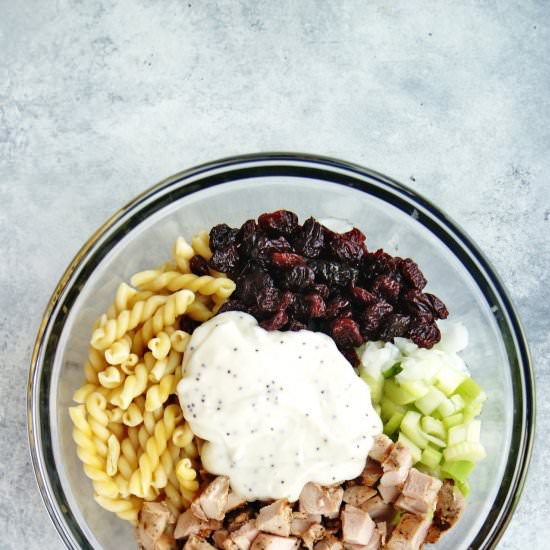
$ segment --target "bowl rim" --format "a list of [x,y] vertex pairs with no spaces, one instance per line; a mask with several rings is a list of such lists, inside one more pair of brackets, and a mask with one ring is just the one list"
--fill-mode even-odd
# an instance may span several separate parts
[[[55,316],[61,318],[61,329],[68,313],[58,308],[74,273],[88,260],[95,245],[126,216],[130,219],[153,198],[171,186],[180,185],[181,196],[192,194],[205,188],[248,177],[268,175],[298,176],[303,175],[349,186],[368,193],[369,186],[376,185],[380,198],[389,197],[401,204],[389,203],[421,219],[431,231],[439,229],[436,233],[462,261],[468,260],[470,271],[482,276],[489,290],[481,289],[486,298],[489,291],[497,297],[502,310],[502,321],[508,329],[518,368],[514,374],[518,376],[521,387],[522,406],[514,409],[514,427],[517,420],[522,428],[520,433],[514,428],[512,438],[517,438],[517,461],[512,465],[510,458],[515,447],[511,446],[505,473],[510,475],[507,489],[502,495],[503,483],[495,496],[495,504],[470,547],[484,549],[495,548],[509,523],[520,498],[525,482],[533,448],[535,427],[535,377],[525,334],[515,309],[503,285],[491,264],[470,237],[447,215],[420,194],[390,177],[357,164],[325,156],[304,153],[266,152],[228,157],[195,166],[172,175],[147,189],[117,211],[91,235],[72,260],[61,277],[46,307],[40,323],[32,354],[27,386],[27,428],[31,461],[40,493],[51,520],[67,548],[81,548],[86,539],[79,525],[75,525],[81,536],[76,544],[74,529],[68,528],[67,519],[70,512],[55,492],[50,479],[51,472],[43,454],[48,451],[49,419],[41,418],[40,411],[47,393],[42,387],[43,381],[44,354]],[[507,345],[509,367],[513,370]],[[159,203],[158,209],[168,203]],[[91,548],[87,542],[84,547]],[[481,282],[475,277],[476,284]]]

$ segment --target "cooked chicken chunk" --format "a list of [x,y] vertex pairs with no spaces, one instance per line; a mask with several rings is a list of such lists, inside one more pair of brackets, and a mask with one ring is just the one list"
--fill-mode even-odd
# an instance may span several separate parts
[[366,464],[364,469],[360,476],[360,484],[365,485],[371,487],[375,485],[381,477],[383,473],[382,467],[380,463],[371,458],[367,458]]
[[287,500],[277,500],[271,504],[261,508],[256,519],[256,527],[261,531],[287,537],[290,535],[291,530],[292,510]]
[[436,508],[433,518],[432,525],[430,526],[426,540],[427,543],[434,543],[438,541],[441,536],[457,522],[464,508],[464,498],[462,494],[454,485],[451,480],[445,480],[438,494]]
[[204,513],[207,518],[223,521],[228,500],[229,488],[229,478],[226,476],[218,476],[211,482],[199,497],[198,501],[196,501]]
[[373,444],[368,454],[369,457],[379,462],[383,462],[390,452],[393,444],[392,440],[384,434],[380,434],[374,438]]
[[292,512],[292,517],[291,522],[290,533],[295,536],[299,536],[309,528],[313,525],[321,522],[322,516],[319,514],[308,514],[305,512]]
[[233,510],[246,503],[246,500],[238,495],[234,491],[230,491],[227,497],[227,502],[225,507],[224,512],[227,513]]
[[380,484],[383,486],[394,486],[404,483],[412,466],[412,456],[409,448],[399,442],[394,444],[389,453],[382,463],[382,467],[384,472],[380,480]]
[[403,484],[397,485],[391,485],[387,486],[379,485],[378,490],[381,496],[383,501],[388,504],[395,502],[400,495]]
[[212,539],[214,543],[214,544],[218,549],[222,549],[223,548],[223,544],[228,537],[229,535],[228,531],[224,529],[219,529],[212,534]]
[[291,537],[282,537],[264,533],[260,533],[254,540],[251,547],[251,550],[297,550],[301,544],[298,539]]
[[392,505],[384,502],[380,496],[377,495],[365,502],[361,507],[361,509],[367,512],[373,520],[378,521],[386,521],[392,518],[394,514],[394,510]]
[[236,530],[232,532],[223,544],[226,550],[249,550],[253,540],[254,540],[259,533],[259,530],[257,529],[255,520],[249,520]]
[[175,539],[184,538],[193,535],[207,535],[214,530],[220,529],[222,526],[221,522],[214,520],[205,521],[196,517],[191,508],[179,515],[174,534]]
[[320,541],[315,544],[314,550],[343,550],[343,546],[342,542],[332,535],[328,534]]
[[438,479],[420,472],[416,468],[411,468],[401,494],[394,504],[402,510],[421,515],[434,510],[438,493],[443,483]]
[[360,509],[348,504],[344,508],[343,512],[341,512],[343,539],[344,543],[347,543],[359,545],[366,545],[369,541],[372,535],[375,525],[368,513]]
[[215,547],[213,546],[204,539],[198,536],[194,535],[187,540],[184,546],[184,550],[215,550]]
[[325,534],[325,528],[320,524],[312,524],[306,531],[302,533],[301,537],[303,542],[303,545],[310,550],[312,550],[315,543],[323,538]]
[[[168,525],[175,523],[175,518],[168,508],[164,503],[150,502],[145,502],[140,512],[137,534],[138,543],[146,550],[157,550],[157,543],[162,536]],[[166,544],[164,541],[160,544]]]
[[359,485],[346,488],[343,495],[343,501],[356,507],[360,507],[368,500],[373,497],[377,494],[376,490],[370,487]]
[[421,517],[410,513],[404,513],[401,517],[400,521],[392,533],[385,547],[386,550],[419,550],[425,539],[429,527],[431,523],[430,517]]
[[309,482],[305,485],[300,495],[299,501],[300,511],[312,514],[331,515],[338,514],[343,497],[343,488],[339,486],[337,487],[323,487],[316,483]]

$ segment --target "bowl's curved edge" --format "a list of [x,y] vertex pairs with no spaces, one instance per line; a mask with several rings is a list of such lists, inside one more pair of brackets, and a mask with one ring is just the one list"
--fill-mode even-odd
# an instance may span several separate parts
[[51,490],[40,460],[42,444],[38,436],[39,430],[38,419],[33,414],[34,406],[39,398],[39,360],[43,350],[44,338],[59,300],[71,276],[101,236],[127,213],[164,187],[185,179],[207,172],[244,164],[262,162],[304,162],[354,173],[363,177],[372,178],[405,194],[436,217],[475,258],[496,289],[506,309],[506,313],[517,339],[516,345],[519,350],[526,395],[525,428],[527,433],[520,451],[519,469],[515,472],[512,498],[508,500],[496,530],[489,535],[490,541],[482,548],[495,548],[509,523],[520,498],[525,483],[534,443],[536,397],[533,367],[525,333],[513,304],[503,284],[488,260],[474,242],[460,226],[427,199],[403,184],[378,172],[356,164],[326,156],[305,153],[265,152],[228,157],[198,165],[169,176],[146,190],[118,210],[96,230],[76,254],[61,277],[44,311],[34,344],[27,384],[27,429],[31,461],[42,500],[55,527],[67,547],[75,548],[62,526],[63,520],[49,501]]

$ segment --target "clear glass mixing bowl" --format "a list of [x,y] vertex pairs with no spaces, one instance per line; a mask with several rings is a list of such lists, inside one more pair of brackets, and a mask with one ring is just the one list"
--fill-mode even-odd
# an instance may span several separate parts
[[92,322],[108,307],[119,283],[137,271],[158,264],[169,256],[171,244],[179,234],[190,236],[197,230],[223,222],[236,226],[263,212],[283,208],[295,211],[302,220],[311,215],[318,218],[333,217],[347,219],[366,233],[370,250],[382,247],[403,257],[411,256],[419,263],[429,281],[429,289],[446,301],[453,319],[462,321],[468,327],[471,341],[464,355],[473,374],[490,396],[482,414],[483,429],[482,438],[488,455],[472,476],[472,493],[458,525],[436,547],[440,549],[493,548],[507,525],[522,489],[530,456],[534,427],[534,395],[533,376],[525,338],[512,305],[492,268],[464,232],[429,202],[391,179],[364,168],[326,158],[287,154],[266,154],[222,160],[179,173],[142,194],[106,222],[81,249],[64,274],[46,310],[36,342],[29,379],[28,424],[32,458],[40,490],[49,513],[66,546],[73,549],[136,549],[131,527],[94,503],[91,485],[82,470],[71,435],[72,427],[68,412],[74,390],[81,384]]

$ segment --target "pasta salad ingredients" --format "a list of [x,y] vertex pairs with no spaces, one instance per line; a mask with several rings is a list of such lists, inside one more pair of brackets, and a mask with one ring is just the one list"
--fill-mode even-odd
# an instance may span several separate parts
[[300,226],[297,215],[285,209],[263,214],[257,220],[248,220],[238,229],[222,224],[215,226],[210,232],[213,254],[208,263],[210,268],[227,272],[236,283],[236,291],[221,311],[243,311],[253,315],[266,330],[297,330],[306,329],[323,332],[331,336],[354,367],[358,363],[353,348],[372,340],[390,341],[395,337],[408,337],[421,347],[430,348],[440,340],[440,333],[435,320],[447,318],[448,312],[442,301],[432,294],[423,292],[427,282],[415,261],[391,256],[381,249],[371,253],[366,247],[364,234],[356,228],[339,234],[310,217]]
[[241,312],[225,312],[204,323],[193,332],[183,362],[183,375],[177,389],[184,416],[192,431],[204,441],[201,451],[202,464],[209,473],[228,476],[233,491],[249,500],[286,498],[291,501],[297,500],[304,485],[311,481],[327,485],[356,477],[362,470],[374,436],[381,432],[382,425],[371,404],[370,392],[335,346],[334,341],[326,335],[305,330],[294,332],[265,331],[253,317]]

